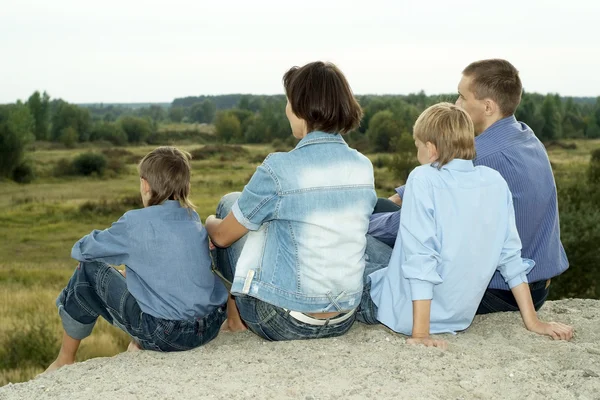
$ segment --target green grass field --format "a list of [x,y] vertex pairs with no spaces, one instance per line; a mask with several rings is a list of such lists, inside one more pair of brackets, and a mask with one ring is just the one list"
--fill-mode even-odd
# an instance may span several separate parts
[[[39,373],[52,361],[58,350],[61,327],[54,303],[55,298],[69,278],[76,262],[70,258],[70,250],[74,242],[93,229],[103,229],[120,216],[139,196],[139,181],[135,163],[154,146],[129,147],[119,157],[127,162],[121,174],[107,174],[103,177],[55,177],[53,173],[59,160],[73,158],[89,149],[57,150],[40,146],[28,155],[35,167],[37,178],[32,184],[22,185],[0,180],[0,365],[0,385],[27,380]],[[212,213],[222,195],[232,191],[240,191],[265,156],[274,149],[269,146],[243,146],[246,152],[215,154],[203,159],[193,160],[192,199],[202,219]],[[114,355],[126,349],[128,336],[100,320],[91,337],[83,341],[78,357],[82,360],[94,357]],[[566,177],[586,167],[591,149],[600,148],[600,141],[570,141],[578,145],[573,151],[559,148],[549,151],[557,176]],[[387,197],[393,193],[393,188],[403,182],[398,182],[384,164],[391,156],[374,154],[369,157],[376,162],[376,184],[379,195]],[[186,144],[179,147],[189,151],[197,150],[203,146]]]

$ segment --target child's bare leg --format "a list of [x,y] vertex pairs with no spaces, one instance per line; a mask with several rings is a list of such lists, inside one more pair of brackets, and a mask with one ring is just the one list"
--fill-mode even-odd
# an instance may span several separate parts
[[246,326],[242,320],[237,307],[234,297],[230,295],[227,302],[227,318],[222,325],[221,330],[226,331],[235,332],[239,332],[247,330]]
[[47,368],[45,372],[50,372],[60,368],[65,365],[69,365],[75,363],[75,356],[79,346],[82,340],[75,339],[71,337],[64,331],[61,348],[56,360]]

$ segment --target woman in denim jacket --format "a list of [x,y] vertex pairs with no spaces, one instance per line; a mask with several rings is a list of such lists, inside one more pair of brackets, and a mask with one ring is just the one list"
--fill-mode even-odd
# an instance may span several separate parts
[[283,81],[288,101],[286,111],[293,134],[300,141],[291,152],[270,154],[258,168],[242,192],[225,195],[218,206],[216,216],[207,217],[206,228],[216,248],[215,253],[216,270],[231,286],[227,320],[223,328],[235,331],[248,329],[268,340],[293,340],[339,336],[347,332],[355,321],[355,310],[360,302],[365,261],[364,257],[369,219],[377,199],[374,187],[373,167],[369,159],[347,145],[341,136],[359,125],[362,112],[342,72],[332,63],[314,62],[301,67],[293,67],[284,76]]

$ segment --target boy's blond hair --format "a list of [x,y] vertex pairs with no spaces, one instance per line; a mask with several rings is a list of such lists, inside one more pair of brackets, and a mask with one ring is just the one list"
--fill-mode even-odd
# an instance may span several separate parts
[[163,146],[157,148],[145,156],[138,165],[139,176],[147,181],[151,189],[151,196],[148,202],[148,206],[157,205],[161,204],[167,200],[178,200],[182,207],[193,209],[195,207],[189,199],[190,191],[190,186],[191,168],[190,164],[191,156],[188,152],[180,150],[175,147],[169,146]]
[[456,158],[471,160],[476,156],[474,140],[474,126],[472,121],[466,111],[456,105],[449,103],[438,103],[428,108],[420,115],[415,123],[413,130],[413,137],[424,143],[430,142],[437,147],[438,157],[435,165],[439,168]]

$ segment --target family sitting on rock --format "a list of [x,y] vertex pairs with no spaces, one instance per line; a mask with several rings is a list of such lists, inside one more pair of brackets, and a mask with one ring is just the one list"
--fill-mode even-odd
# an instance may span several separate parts
[[[463,72],[456,104],[442,103],[431,106],[418,117],[413,132],[419,165],[390,199],[378,199],[375,191],[373,167],[369,159],[346,144],[342,135],[358,127],[363,113],[341,71],[333,63],[315,62],[291,69],[282,77],[287,100],[286,113],[294,137],[300,140],[293,151],[269,154],[240,193],[226,194],[203,226],[190,200],[190,154],[173,147],[159,147],[145,156],[139,164],[140,190],[144,208],[127,212],[108,229],[92,231],[73,246],[71,256],[80,263],[56,302],[64,329],[61,351],[47,372],[73,363],[81,340],[89,336],[99,315],[131,336],[130,350],[181,351],[198,347],[214,339],[221,329],[236,332],[248,329],[264,339],[273,341],[324,338],[344,335],[356,321],[368,324],[381,324],[409,337],[406,343],[447,348],[447,342],[433,335],[467,330],[476,314],[519,310],[527,330],[562,340],[571,340],[574,328],[560,323],[539,321],[536,312],[547,299],[551,279],[569,268],[560,238],[556,186],[545,148],[530,128],[513,117],[523,90],[517,70],[506,60],[493,59],[473,62]],[[111,267],[125,264],[124,272]]]

